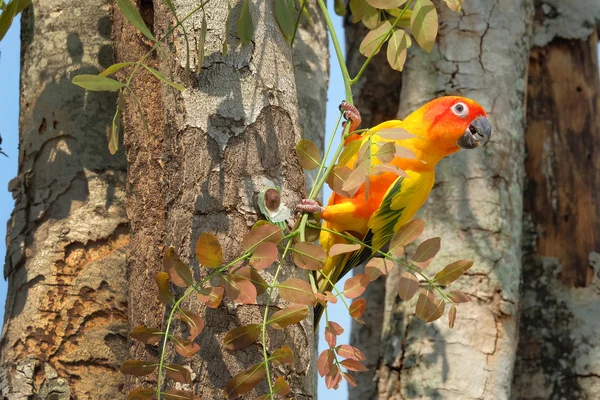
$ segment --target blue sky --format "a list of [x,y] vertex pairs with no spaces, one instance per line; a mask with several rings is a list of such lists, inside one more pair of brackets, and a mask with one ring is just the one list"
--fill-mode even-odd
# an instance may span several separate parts
[[[0,156],[0,254],[3,262],[5,253],[6,223],[14,206],[14,202],[11,195],[7,190],[9,181],[17,175],[18,159],[18,123],[19,101],[20,25],[20,17],[16,18],[7,34],[0,43],[0,134],[3,140],[1,148],[9,157]],[[332,132],[339,113],[338,106],[344,98],[343,82],[336,59],[332,58],[330,84],[328,92],[327,113],[327,140]],[[330,306],[329,316],[344,327],[346,332],[339,338],[338,343],[349,343],[350,319],[343,305],[339,302]],[[335,400],[347,398],[347,391],[346,382],[342,383],[337,391],[327,390],[324,386],[323,380],[319,378],[319,397]],[[4,321],[4,309],[7,287],[7,283],[4,279],[0,279],[0,321]],[[338,37],[343,41],[342,19],[332,12],[332,17]],[[326,345],[321,333],[320,350],[324,349]],[[331,192],[326,188],[323,198],[328,199]],[[333,10],[333,0],[328,0],[330,10]],[[336,56],[330,42],[330,54]]]

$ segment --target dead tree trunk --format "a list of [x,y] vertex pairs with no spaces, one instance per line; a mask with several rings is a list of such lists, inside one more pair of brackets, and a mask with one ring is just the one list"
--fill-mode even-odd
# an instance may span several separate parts
[[118,368],[126,354],[126,313],[127,289],[125,275],[125,258],[129,235],[124,203],[126,166],[123,151],[112,157],[107,148],[107,135],[117,99],[111,94],[86,95],[85,91],[71,83],[72,76],[83,73],[96,74],[112,63],[110,6],[106,1],[75,0],[66,5],[63,1],[35,1],[22,15],[21,101],[19,156],[19,175],[9,184],[16,204],[8,225],[7,252],[4,273],[9,282],[4,329],[2,333],[0,360],[0,395],[6,399],[118,399],[123,380]]
[[524,204],[524,246],[522,300],[518,355],[514,376],[513,399],[597,398],[600,389],[600,346],[598,318],[600,311],[600,145],[600,89],[597,24],[600,19],[600,4],[580,1],[568,5],[551,0],[536,8],[535,47],[532,52],[529,67],[526,145],[527,158],[525,163],[527,176]]
[[439,7],[441,25],[436,47],[430,55],[419,49],[410,49],[403,77],[399,117],[404,116],[433,98],[448,94],[461,95],[475,99],[483,105],[495,130],[490,145],[478,152],[460,153],[441,162],[437,169],[436,184],[421,214],[429,226],[425,236],[441,236],[442,250],[428,270],[434,271],[457,259],[466,258],[475,260],[475,266],[455,287],[469,294],[473,302],[459,307],[457,321],[453,330],[448,330],[446,317],[427,326],[413,316],[414,304],[400,302],[397,293],[398,276],[388,276],[380,358],[377,372],[376,391],[369,393],[352,391],[351,398],[389,398],[426,397],[505,399],[509,397],[516,348],[520,274],[524,120],[525,94],[533,9],[532,1],[516,0],[501,4],[495,1],[465,2],[461,15]]
[[[223,247],[227,261],[241,254],[241,240],[259,216],[255,203],[256,194],[266,186],[281,186],[283,202],[292,206],[300,199],[304,191],[304,179],[295,157],[294,148],[301,135],[298,101],[291,51],[273,17],[273,2],[250,2],[255,31],[252,43],[243,47],[235,32],[243,1],[234,1],[229,20],[227,2],[211,2],[205,7],[208,26],[206,41],[206,56],[201,72],[181,95],[147,75],[139,74],[132,82],[132,88],[143,100],[151,135],[146,133],[134,102],[128,100],[124,120],[125,140],[129,162],[128,189],[128,207],[133,233],[129,262],[131,303],[129,325],[163,326],[163,311],[156,298],[155,273],[162,269],[162,255],[166,247],[173,245],[182,259],[193,266],[195,279],[205,274],[193,257],[196,240],[201,232],[215,233]],[[197,394],[203,398],[221,398],[224,385],[232,375],[262,359],[261,348],[256,344],[241,352],[229,352],[222,347],[223,334],[234,327],[261,320],[264,307],[259,306],[228,304],[216,310],[206,310],[194,298],[185,307],[206,316],[206,327],[198,340],[201,350],[187,365],[192,369]],[[293,349],[296,356],[290,379],[295,398],[309,398],[314,395],[313,344],[312,327],[309,323],[286,330],[288,336],[269,334],[269,350],[273,351],[285,343]],[[119,15],[115,14],[114,39],[118,62],[139,59],[149,48],[149,43]],[[176,34],[168,43],[169,59],[154,58],[148,61],[157,69],[174,72],[177,80],[182,81],[185,62],[185,48],[182,35]],[[173,18],[162,2],[141,2],[141,13],[156,36],[161,37],[173,23]],[[184,23],[192,44],[200,31],[202,12]],[[190,0],[173,1],[178,14],[186,15],[198,3]],[[156,357],[135,343],[130,351],[134,358]],[[283,276],[294,275],[294,270],[289,263]],[[227,54],[221,54],[225,39],[228,45]],[[282,304],[277,300],[271,306],[277,308]],[[258,392],[265,392],[263,385],[258,387]]]

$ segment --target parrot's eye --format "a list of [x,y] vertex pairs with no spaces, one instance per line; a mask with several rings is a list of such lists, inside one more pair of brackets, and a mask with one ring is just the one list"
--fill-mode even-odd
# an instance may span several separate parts
[[467,106],[463,103],[457,103],[451,108],[454,113],[458,116],[463,118],[468,115],[469,111]]

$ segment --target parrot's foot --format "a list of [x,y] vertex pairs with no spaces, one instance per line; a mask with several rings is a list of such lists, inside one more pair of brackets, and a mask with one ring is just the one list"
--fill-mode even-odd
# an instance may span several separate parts
[[321,213],[324,211],[324,207],[318,204],[317,200],[303,199],[300,204],[296,206],[296,210],[303,212],[312,213]]
[[344,111],[343,116],[347,121],[342,122],[342,126],[345,128],[348,121],[350,122],[350,126],[348,134],[354,132],[361,122],[361,117],[360,113],[356,107],[343,100],[339,107],[340,111]]

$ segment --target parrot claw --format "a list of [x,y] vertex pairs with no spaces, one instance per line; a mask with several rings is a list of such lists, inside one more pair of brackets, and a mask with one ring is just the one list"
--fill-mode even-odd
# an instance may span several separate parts
[[317,201],[315,200],[307,199],[303,199],[300,204],[296,206],[296,210],[298,211],[310,213],[321,213],[323,212],[325,208],[323,206],[319,205]]
[[343,100],[339,107],[340,111],[343,111],[343,117],[347,120],[342,123],[343,128],[345,128],[348,121],[350,122],[350,126],[348,134],[354,132],[361,122],[361,117],[360,113],[357,108],[344,100]]

